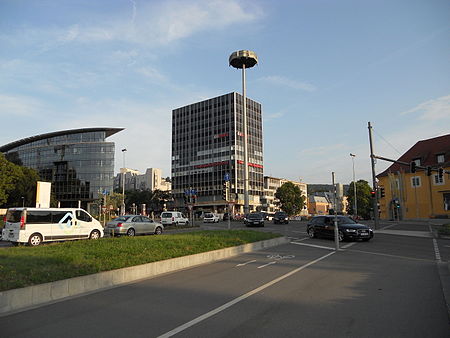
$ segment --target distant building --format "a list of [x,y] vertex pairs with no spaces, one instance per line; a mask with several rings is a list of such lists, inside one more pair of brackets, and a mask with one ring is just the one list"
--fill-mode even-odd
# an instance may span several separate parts
[[158,168],[148,168],[144,174],[141,174],[138,170],[126,168],[121,168],[120,173],[115,176],[114,181],[114,189],[118,190],[122,190],[122,180],[126,181],[125,182],[125,190],[148,190],[155,191],[153,190],[170,191],[171,189],[171,182],[162,177],[162,170]]
[[84,208],[89,210],[89,205],[99,199],[99,194],[112,191],[113,187],[115,146],[113,142],[106,142],[105,139],[124,129],[120,128],[84,128],[47,133],[22,139],[0,147],[0,152],[4,153],[6,158],[13,163],[37,170],[41,179],[52,183],[52,193],[62,207],[76,207],[80,204]]
[[312,195],[308,196],[308,211],[310,215],[325,215],[329,214],[329,210],[332,208],[332,205],[327,197],[323,196],[317,196]]
[[275,196],[277,189],[281,187],[284,183],[290,182],[299,187],[301,192],[305,199],[305,206],[301,211],[299,215],[302,216],[308,216],[307,203],[307,184],[302,182],[298,182],[280,178],[276,178],[267,176],[264,176],[264,194],[261,198],[261,211],[272,213],[280,210],[280,206],[278,204],[278,200]]
[[[223,212],[228,203],[223,196],[223,188],[225,177],[229,178],[231,193],[228,200],[235,206],[235,212],[243,213],[244,197],[244,145],[243,122],[243,98],[240,94],[234,92],[172,110],[172,193],[177,208],[185,208],[184,198],[186,194],[196,194],[197,198],[194,206],[197,211],[204,210],[213,210],[219,212]],[[250,211],[256,210],[261,204],[260,199],[263,194],[263,148],[261,104],[248,98],[246,102],[247,112],[248,136],[249,202]]]
[[384,197],[379,197],[380,211],[380,217],[383,219],[411,219],[437,217],[450,218],[450,175],[445,173],[440,177],[437,172],[439,168],[450,172],[450,134],[446,135],[419,141],[397,160],[406,163],[415,162],[417,166],[428,167],[431,169],[430,176],[427,175],[427,169],[417,169],[416,172],[411,172],[410,166],[394,163],[388,168],[377,176],[379,193],[384,192]]

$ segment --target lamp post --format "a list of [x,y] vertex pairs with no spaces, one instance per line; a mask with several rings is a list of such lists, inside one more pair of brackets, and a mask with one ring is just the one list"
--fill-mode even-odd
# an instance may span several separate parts
[[357,191],[355,177],[355,169],[354,158],[357,156],[354,154],[350,153],[350,155],[352,159],[353,174],[354,192],[354,204],[353,209],[354,217],[357,217]]
[[122,179],[122,206],[121,215],[124,215],[125,213],[125,171],[126,173],[125,166],[125,152],[128,150],[124,148],[123,150],[122,148],[123,160]]
[[248,146],[247,123],[246,100],[246,84],[245,69],[252,67],[258,63],[258,58],[255,52],[246,50],[241,50],[232,53],[229,58],[229,64],[235,68],[242,69],[242,74],[243,118],[243,132],[244,154],[244,214],[249,213],[249,182],[248,175],[249,177],[248,164]]
[[24,197],[23,196],[21,197],[22,201],[22,205],[24,208]]

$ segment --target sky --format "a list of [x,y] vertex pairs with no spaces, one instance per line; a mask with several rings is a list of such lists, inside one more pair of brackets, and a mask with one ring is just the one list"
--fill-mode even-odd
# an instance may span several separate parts
[[[349,184],[353,177],[351,152],[356,155],[354,159],[356,178],[371,181],[368,121],[373,125],[375,155],[396,159],[418,141],[450,133],[450,2],[446,0],[208,0],[97,0],[0,0],[0,146],[27,137],[61,130],[96,127],[126,128],[106,140],[115,142],[115,173],[124,165],[122,149],[126,148],[125,166],[144,172],[146,168],[161,168],[164,176],[171,176],[171,118],[173,109],[235,91],[242,93],[241,71],[228,66],[228,58],[232,52],[245,49],[257,52],[259,64],[247,71],[247,96],[263,105],[264,175],[311,183],[331,184],[331,173],[335,172],[337,182]],[[388,168],[389,163],[377,160],[376,173]]]

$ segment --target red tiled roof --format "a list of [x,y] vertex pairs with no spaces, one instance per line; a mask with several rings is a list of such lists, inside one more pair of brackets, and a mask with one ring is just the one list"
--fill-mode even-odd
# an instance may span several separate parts
[[[397,160],[400,161],[409,163],[414,160],[420,159],[420,166],[430,166],[434,168],[450,166],[450,134],[446,135],[419,141]],[[385,176],[390,172],[395,173],[398,171],[410,172],[410,167],[396,163],[394,163],[383,172],[377,175],[376,177]],[[437,155],[442,155],[444,155],[444,163],[437,163]]]

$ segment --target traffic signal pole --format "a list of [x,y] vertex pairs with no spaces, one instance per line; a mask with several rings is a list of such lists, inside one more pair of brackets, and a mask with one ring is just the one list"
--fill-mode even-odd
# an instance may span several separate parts
[[370,150],[371,164],[372,172],[373,190],[375,193],[373,200],[374,222],[374,228],[377,229],[379,228],[379,218],[378,201],[377,186],[375,170],[375,158],[373,150],[372,131],[372,127],[370,122],[368,122],[369,136]]

